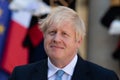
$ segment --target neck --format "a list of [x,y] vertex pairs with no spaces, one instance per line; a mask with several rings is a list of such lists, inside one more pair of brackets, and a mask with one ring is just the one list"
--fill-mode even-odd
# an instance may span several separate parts
[[60,60],[62,59],[50,59],[51,63],[57,67],[59,68],[63,68],[69,64],[73,59],[75,56],[75,54],[73,57],[64,59]]

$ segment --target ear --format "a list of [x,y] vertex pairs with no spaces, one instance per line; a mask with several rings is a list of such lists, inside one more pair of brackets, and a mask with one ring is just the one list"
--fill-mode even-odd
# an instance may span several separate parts
[[83,39],[84,38],[80,37],[77,42],[78,44],[78,48],[81,44]]

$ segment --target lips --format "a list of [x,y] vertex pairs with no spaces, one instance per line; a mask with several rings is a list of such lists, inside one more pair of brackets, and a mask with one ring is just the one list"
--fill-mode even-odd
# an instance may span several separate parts
[[53,45],[49,46],[52,48],[60,49],[64,49],[64,47]]

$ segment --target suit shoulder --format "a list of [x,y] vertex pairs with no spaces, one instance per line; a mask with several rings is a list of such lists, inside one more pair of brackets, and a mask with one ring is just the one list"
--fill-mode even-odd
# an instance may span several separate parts
[[107,72],[111,72],[113,70],[110,70],[99,65],[88,61],[86,61],[89,67],[94,70],[99,70],[105,72],[103,71]]
[[15,70],[24,71],[29,71],[33,69],[38,65],[40,65],[44,64],[46,60],[43,60],[33,63],[25,65],[17,66],[16,65]]
[[[43,66],[45,66],[47,62],[45,61],[47,60],[41,60],[41,61],[34,63],[26,65],[19,66],[15,67],[15,68],[12,73],[10,77],[9,76],[9,80],[26,80],[30,80],[31,77],[30,76],[35,73],[39,71],[37,70],[40,69],[40,70],[44,68]],[[41,68],[41,66],[42,66],[42,67]],[[22,79],[22,78],[23,78],[24,79]]]
[[[87,61],[86,61],[89,68],[92,73],[97,75],[101,77],[104,76],[111,78],[113,78],[116,80],[119,80],[114,78],[117,78],[118,78],[115,72],[109,69],[103,67],[94,63]],[[111,80],[112,80],[113,79],[111,79]]]

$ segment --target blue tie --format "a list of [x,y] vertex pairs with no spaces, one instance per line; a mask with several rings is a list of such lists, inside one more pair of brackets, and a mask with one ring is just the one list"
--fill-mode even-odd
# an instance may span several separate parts
[[56,76],[57,75],[55,80],[62,80],[62,75],[63,77],[64,71],[63,70],[59,70],[56,72]]

